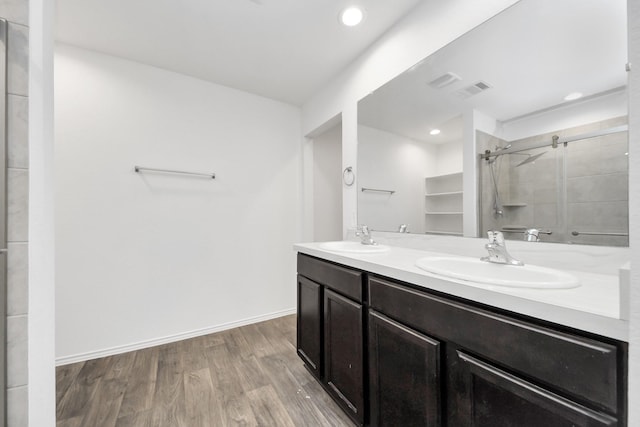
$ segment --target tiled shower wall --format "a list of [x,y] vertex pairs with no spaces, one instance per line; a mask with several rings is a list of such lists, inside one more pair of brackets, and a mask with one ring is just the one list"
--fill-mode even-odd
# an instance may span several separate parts
[[0,16],[8,21],[7,105],[8,179],[8,220],[7,320],[7,409],[8,425],[12,427],[28,426],[27,411],[27,390],[28,380],[27,357],[28,295],[28,169],[29,165],[28,144],[28,63],[29,56],[28,41],[28,0],[0,0]]
[[[481,178],[482,208],[481,221],[482,229],[536,228],[553,233],[539,236],[544,241],[619,246],[628,246],[628,236],[596,235],[572,235],[571,231],[603,233],[628,233],[628,152],[627,131],[569,143],[567,147],[528,149],[524,152],[501,156],[496,160],[498,189],[502,205],[503,216],[496,216],[493,212],[494,191],[489,169],[485,161],[481,161]],[[610,128],[626,124],[626,117],[620,117],[509,142],[500,140],[487,134],[478,133],[478,148],[494,150],[496,146],[504,146],[511,144],[513,148],[526,148],[540,141],[550,141],[555,134],[561,138]],[[528,156],[545,153],[533,162],[520,165]],[[522,231],[504,234],[507,238],[522,239]],[[562,180],[566,180],[566,200],[563,194]]]

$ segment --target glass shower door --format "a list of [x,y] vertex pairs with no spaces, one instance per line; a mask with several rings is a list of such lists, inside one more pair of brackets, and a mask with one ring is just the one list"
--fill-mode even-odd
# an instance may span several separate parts
[[572,142],[565,147],[566,164],[567,230],[569,242],[584,244],[615,246],[628,246],[628,132],[623,131]]
[[539,148],[528,148],[499,155],[489,161],[483,160],[481,167],[481,233],[483,237],[488,229],[501,230],[508,239],[522,240],[525,230],[534,228],[540,230],[542,234],[541,239],[545,241],[565,241],[563,206],[563,200],[560,195],[562,186],[562,153],[548,146]]
[[562,165],[561,152],[548,146],[546,147],[527,149],[509,154],[509,203],[505,203],[503,220],[505,229],[512,227],[519,231],[512,236],[521,240],[524,230],[534,228],[541,231],[541,240],[552,242],[563,241],[563,203],[560,194],[562,186]]
[[480,160],[480,224],[482,237],[488,229],[501,230],[506,238],[519,240],[524,238],[524,231],[528,229],[539,229],[540,241],[612,246],[628,246],[628,135],[625,116],[558,131],[557,134],[538,135],[511,142],[503,141]]

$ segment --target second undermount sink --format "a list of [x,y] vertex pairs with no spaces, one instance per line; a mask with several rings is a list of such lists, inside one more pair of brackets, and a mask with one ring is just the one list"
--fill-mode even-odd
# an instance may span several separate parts
[[319,245],[321,249],[336,252],[351,253],[364,254],[381,253],[389,251],[389,246],[377,244],[375,245],[365,245],[357,241],[334,241],[330,242],[324,242]]
[[516,288],[561,289],[575,288],[581,285],[578,278],[571,274],[558,270],[532,265],[517,266],[486,262],[476,258],[449,256],[430,256],[418,259],[415,265],[424,271],[444,277],[482,284]]

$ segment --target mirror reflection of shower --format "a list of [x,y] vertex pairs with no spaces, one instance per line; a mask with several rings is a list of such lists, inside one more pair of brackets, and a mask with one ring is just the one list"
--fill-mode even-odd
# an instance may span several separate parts
[[493,191],[493,215],[496,217],[500,217],[505,214],[502,208],[502,203],[500,203],[500,192],[498,189],[498,179],[500,172],[499,166],[498,164],[501,157],[506,154],[521,156],[525,156],[527,157],[514,167],[519,167],[526,164],[535,162],[538,158],[544,155],[546,151],[537,154],[525,153],[515,151],[507,153],[501,153],[501,151],[511,149],[511,143],[503,147],[496,146],[493,152],[489,150],[485,150],[485,154],[491,180]]
[[513,144],[509,144],[503,147],[496,146],[493,152],[489,150],[485,150],[486,161],[489,169],[494,194],[493,213],[495,217],[502,217],[504,213],[502,206],[500,194],[498,187],[498,180],[500,168],[499,161],[503,155],[507,154],[525,156],[527,157],[514,167],[519,167],[529,163],[535,162],[539,157],[543,156],[547,152],[543,152],[535,154],[520,152],[501,153],[501,151],[510,149]]
[[[503,214],[502,205],[500,201],[497,176],[499,176],[498,161],[500,158],[499,152],[507,149],[511,147],[511,144],[504,147],[496,146],[493,153],[499,153],[491,157],[487,157],[486,160],[488,165],[492,183],[492,187],[494,192],[493,213],[495,217],[501,217]],[[490,150],[486,150],[484,154],[488,156],[491,152]]]
[[501,230],[509,239],[526,240],[526,230],[535,229],[539,234],[539,241],[617,246],[628,246],[628,149],[626,117],[620,117],[510,141],[478,131],[477,140],[480,157],[480,234],[491,228]]

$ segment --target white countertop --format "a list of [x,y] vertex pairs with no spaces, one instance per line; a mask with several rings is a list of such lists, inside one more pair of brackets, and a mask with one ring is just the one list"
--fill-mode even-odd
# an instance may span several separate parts
[[450,254],[477,257],[484,256],[485,240],[446,236],[429,237],[421,236],[419,240],[401,236],[404,245],[417,246],[421,248],[394,246],[394,236],[383,237],[377,234],[376,240],[391,247],[387,253],[365,254],[330,252],[321,248],[321,243],[307,243],[293,245],[297,251],[348,266],[491,306],[623,341],[628,341],[628,322],[621,318],[620,268],[625,262],[626,248],[602,248],[579,245],[545,244],[507,241],[507,245],[512,255],[528,264],[561,269],[577,276],[582,284],[579,288],[553,290],[512,288],[477,284],[461,280],[445,279],[422,270],[415,266],[416,260],[425,256]]

